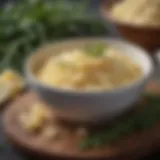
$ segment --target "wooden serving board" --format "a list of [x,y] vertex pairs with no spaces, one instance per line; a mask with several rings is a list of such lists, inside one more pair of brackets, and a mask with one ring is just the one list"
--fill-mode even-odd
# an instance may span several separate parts
[[80,151],[77,147],[77,140],[74,135],[70,136],[64,141],[49,142],[42,140],[40,136],[34,134],[28,133],[22,129],[17,118],[20,113],[25,110],[38,100],[36,96],[33,93],[29,92],[25,93],[19,97],[12,103],[8,106],[4,114],[3,122],[5,131],[9,138],[12,143],[25,151],[32,153],[32,154],[53,159],[57,158],[68,159],[78,159],[82,160],[86,159],[92,159],[92,160],[96,159],[117,160],[126,160],[130,159],[133,160],[141,158],[150,154],[160,148],[160,124],[157,124],[150,130],[138,133],[135,133],[131,136],[127,138],[119,140],[119,141],[112,145],[107,146],[102,149],[95,149],[84,151]]

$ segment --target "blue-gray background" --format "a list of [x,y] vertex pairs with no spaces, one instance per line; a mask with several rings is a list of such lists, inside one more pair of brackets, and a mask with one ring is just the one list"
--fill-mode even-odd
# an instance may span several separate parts
[[[3,132],[2,121],[0,121],[0,160],[31,160],[31,158],[26,158],[26,156],[23,156],[25,155],[19,153],[19,152],[12,148],[12,146],[8,144],[4,133]],[[91,0],[91,8],[95,10],[97,10],[99,5],[99,0]],[[9,2],[9,0],[0,0],[0,4],[2,7],[4,3]],[[160,160],[160,157],[154,156],[155,157],[151,157],[148,159],[157,160],[155,159],[159,160],[158,159]],[[111,25],[111,31],[113,35],[117,34],[112,27]],[[3,112],[0,113],[0,118],[2,119]]]

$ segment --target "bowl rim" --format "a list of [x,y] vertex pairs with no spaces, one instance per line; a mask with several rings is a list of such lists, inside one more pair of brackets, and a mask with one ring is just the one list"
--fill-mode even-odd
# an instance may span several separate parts
[[[109,94],[121,93],[137,86],[141,83],[146,81],[151,77],[154,72],[154,64],[150,54],[147,54],[147,51],[143,48],[139,46],[122,39],[118,38],[97,37],[92,38],[84,37],[86,38],[71,38],[63,40],[55,41],[48,44],[50,45],[42,45],[42,47],[35,49],[26,59],[24,65],[24,71],[27,82],[34,84],[32,85],[37,85],[40,87],[49,91],[53,91],[53,92],[70,94],[79,95],[89,95]],[[55,87],[50,86],[39,81],[32,71],[31,67],[29,66],[31,59],[35,54],[40,54],[36,51],[40,51],[41,49],[42,48],[47,46],[54,45],[58,44],[59,45],[62,43],[71,43],[75,41],[80,42],[84,41],[82,40],[89,41],[99,41],[97,40],[104,41],[110,41],[111,43],[115,43],[117,42],[139,50],[140,52],[140,54],[142,54],[148,59],[149,63],[149,70],[147,74],[145,75],[144,75],[132,83],[127,85],[110,90],[106,90],[90,91],[91,90],[86,91],[67,89],[63,88]]]
[[[155,26],[145,25],[138,25],[134,23],[125,22],[117,19],[113,17],[111,13],[110,12],[111,5],[114,5],[112,4],[116,3],[117,0],[114,0],[116,1],[111,4],[109,3],[107,6],[107,3],[103,2],[105,3],[101,3],[100,8],[100,13],[103,19],[104,17],[105,21],[106,19],[110,21],[110,22],[120,26],[122,26],[134,29],[138,29],[150,31],[158,31],[156,30],[160,31],[160,25]],[[108,12],[107,10],[108,8]]]

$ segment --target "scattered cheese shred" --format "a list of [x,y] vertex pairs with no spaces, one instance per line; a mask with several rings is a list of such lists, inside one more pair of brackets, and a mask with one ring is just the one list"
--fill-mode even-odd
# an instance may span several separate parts
[[43,132],[44,133],[42,133],[44,138],[48,140],[54,140],[58,138],[59,138],[59,137],[61,134],[61,129],[57,128],[59,127],[53,126],[48,126],[50,127],[46,127]]
[[46,119],[48,114],[47,115],[47,110],[44,105],[40,104],[41,103],[37,103],[32,106],[31,107],[28,112],[26,112],[20,115],[19,119],[20,121],[20,123],[22,127],[23,128],[30,132],[34,132],[42,128],[44,123]]

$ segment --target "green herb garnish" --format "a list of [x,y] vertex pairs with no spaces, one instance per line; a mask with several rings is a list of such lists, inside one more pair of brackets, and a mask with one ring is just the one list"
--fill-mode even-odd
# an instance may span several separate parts
[[58,61],[57,63],[60,68],[63,69],[69,69],[67,68],[72,69],[75,67],[75,64],[65,61]]
[[90,45],[85,48],[85,52],[90,55],[98,57],[101,56],[103,56],[105,52],[105,50],[107,47],[107,45],[105,44],[92,44],[94,45]]
[[153,96],[149,95],[151,96],[147,96],[148,103],[144,107],[142,110],[142,111],[136,113],[136,114],[129,118],[124,120],[113,127],[111,128],[109,128],[103,131],[98,132],[92,135],[91,135],[85,139],[79,144],[79,148],[82,149],[88,149],[97,147],[101,147],[107,144],[109,144],[116,141],[124,136],[128,136],[132,134],[133,132],[138,131],[144,130],[152,127],[156,122],[160,121],[160,97],[158,96]]

